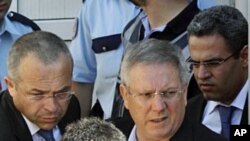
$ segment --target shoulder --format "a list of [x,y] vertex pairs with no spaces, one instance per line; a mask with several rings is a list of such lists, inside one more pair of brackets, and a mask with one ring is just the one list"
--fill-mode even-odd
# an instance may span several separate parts
[[10,108],[9,104],[10,105],[9,103],[11,103],[9,99],[11,98],[7,95],[9,94],[6,90],[0,93],[0,126],[1,124],[0,129],[0,137],[1,139],[5,138],[6,139],[10,136],[11,136],[14,130],[14,126],[11,125],[13,125],[11,120],[13,117],[9,112],[13,113],[12,112],[14,111]]
[[201,104],[202,105],[205,101],[205,100],[202,94],[198,94],[200,95],[197,95],[193,97],[188,100],[188,105],[192,105]]
[[222,136],[212,131],[205,126],[199,123],[195,122],[192,116],[189,116],[185,115],[185,117],[183,121],[181,126],[176,133],[171,139],[171,141],[202,141],[227,141]]
[[41,30],[39,26],[34,22],[30,19],[26,17],[25,16],[15,12],[11,11],[12,12],[9,12],[7,16],[9,20],[13,22],[17,22],[26,26],[27,26],[31,27],[34,31],[39,30]]
[[191,112],[192,113],[196,113],[196,112],[200,113],[204,108],[207,102],[204,98],[202,94],[195,96],[189,99],[186,107],[187,113]]
[[110,119],[106,120],[114,124],[118,129],[122,131],[127,138],[129,138],[129,136],[134,126],[135,125],[133,120],[128,110],[126,108],[123,115],[123,116],[118,118]]
[[136,16],[127,23],[124,28],[122,34],[122,36],[126,38],[126,36],[128,36],[132,34],[134,32],[139,30],[142,25],[140,17],[140,14],[142,11],[138,13],[137,16]]
[[188,100],[188,102],[186,108],[186,112],[185,116],[189,117],[193,122],[200,123],[202,118],[203,112],[207,102],[203,97],[202,93],[201,95],[198,95]]

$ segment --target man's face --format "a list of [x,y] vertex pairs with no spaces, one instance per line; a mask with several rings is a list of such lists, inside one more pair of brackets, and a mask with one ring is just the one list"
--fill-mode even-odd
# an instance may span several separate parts
[[[124,83],[120,87],[121,93],[126,107],[129,111],[135,123],[137,128],[136,132],[139,140],[160,140],[170,138],[174,135],[182,123],[185,111],[186,99],[186,88],[182,88],[179,75],[176,67],[171,64],[156,64],[150,65],[138,64],[133,67],[129,73],[128,78],[128,87]],[[165,93],[169,92],[168,96],[161,95]],[[177,93],[172,94],[177,91]]]
[[[47,65],[43,63],[36,57],[32,54],[28,54],[23,60],[22,58],[18,71],[20,78],[17,80],[13,80],[9,79],[10,84],[8,84],[8,88],[13,99],[14,104],[19,111],[25,116],[33,123],[39,127],[46,130],[52,129],[62,118],[66,112],[69,104],[69,100],[62,101],[54,96],[59,93],[69,92],[71,88],[71,84],[72,68],[70,62],[66,57],[61,54],[60,56],[53,64]],[[43,98],[39,98],[42,94]]]
[[[203,36],[199,37],[191,35],[189,39],[189,47],[191,58],[194,62],[201,62],[203,65],[194,65],[193,68],[194,75],[200,88],[203,93],[204,97],[210,100],[220,101],[226,104],[230,104],[237,95],[245,81],[245,77],[247,77],[246,71],[247,65],[246,66],[247,60],[247,53],[244,58],[240,59],[236,59],[234,55],[235,52],[229,51],[229,46],[228,48],[223,37],[219,35],[211,35]],[[209,62],[214,62],[217,60],[218,63],[222,59],[222,62],[218,64],[213,63],[208,65]]]
[[11,4],[12,0],[0,0],[0,24],[2,22],[4,17],[8,10]]

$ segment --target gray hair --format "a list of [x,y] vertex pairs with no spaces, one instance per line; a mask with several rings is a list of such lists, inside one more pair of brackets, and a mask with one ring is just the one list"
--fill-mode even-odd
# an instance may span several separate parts
[[129,78],[127,77],[130,71],[135,65],[139,64],[143,64],[147,65],[152,64],[163,64],[165,63],[174,65],[177,68],[182,86],[188,85],[187,84],[189,79],[189,72],[181,49],[177,46],[165,40],[151,39],[146,39],[127,47],[126,50],[122,63],[121,68],[121,82],[125,84],[125,85],[129,85]]
[[126,141],[126,138],[124,134],[117,128],[111,123],[100,119],[96,117],[90,117],[88,118],[83,118],[78,121],[74,123],[72,123],[66,126],[66,130],[64,134],[63,133],[62,141]]
[[195,16],[187,28],[187,29],[189,36],[201,36],[218,34],[224,38],[226,43],[228,46],[230,51],[235,52],[241,49],[246,45],[248,44],[248,25],[247,21],[239,10],[233,7],[227,6],[223,5],[225,6],[216,6],[212,7],[200,12],[200,13]]
[[61,38],[54,34],[49,32],[43,31],[35,31],[37,32],[32,32],[24,35],[17,39],[13,45],[9,53],[7,64],[8,68],[8,76],[13,79],[17,79],[20,77],[18,72],[18,68],[22,59],[26,57],[27,55],[32,53],[33,54],[37,56],[42,62],[49,65],[49,64],[53,64],[56,59],[58,58],[61,53],[64,53],[70,60],[72,64],[72,69],[73,67],[73,60],[68,48],[64,41]]

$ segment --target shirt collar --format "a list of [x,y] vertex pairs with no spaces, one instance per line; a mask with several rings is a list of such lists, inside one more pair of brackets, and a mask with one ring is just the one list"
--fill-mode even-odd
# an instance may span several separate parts
[[22,114],[23,117],[27,125],[32,136],[35,134],[36,134],[37,131],[41,129],[40,128],[29,120],[30,119],[26,118],[27,117]]
[[162,32],[165,28],[167,25],[166,24],[161,26],[154,29],[151,29],[149,22],[148,17],[144,11],[142,11],[139,15],[140,18],[144,28],[145,29],[144,36],[145,37],[149,36],[150,34],[156,31]]
[[[244,108],[245,100],[246,102],[249,88],[249,81],[247,80],[243,87],[237,96],[234,100],[230,105],[235,107],[241,110],[245,109]],[[213,101],[208,101],[207,106],[207,110],[208,114],[212,113],[215,109],[217,106],[218,105],[225,105],[219,102]]]
[[244,85],[237,97],[235,98],[231,105],[238,108],[239,109],[243,110],[244,109],[244,105],[247,99],[248,92],[249,88],[249,81],[247,80]]
[[129,136],[129,137],[128,141],[137,141],[136,134],[136,125],[135,125],[132,130]]
[[[40,129],[39,127],[30,121],[27,117],[22,114],[23,117],[27,125],[32,136],[36,134]],[[57,126],[53,128],[53,132],[55,130],[59,130],[59,127]]]
[[[164,34],[164,39],[171,40],[173,40],[176,36],[174,35],[179,35],[184,32],[185,32],[188,25],[196,14],[199,12],[200,12],[200,10],[197,5],[197,0],[192,0],[187,7],[186,7],[173,19],[165,25],[158,28],[160,29],[157,30],[156,28],[155,31],[160,31],[158,32],[156,32],[149,30],[150,35],[147,35],[145,31],[145,35],[147,36],[154,37],[162,36],[158,34]],[[141,21],[142,25],[143,23],[143,27],[146,31],[151,28],[149,28],[148,19],[146,18],[147,16],[145,12],[144,11],[140,12],[139,18],[141,19]]]

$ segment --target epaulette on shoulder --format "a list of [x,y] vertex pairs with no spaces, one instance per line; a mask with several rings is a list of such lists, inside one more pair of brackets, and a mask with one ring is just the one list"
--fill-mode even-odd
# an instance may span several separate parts
[[8,13],[7,17],[12,21],[17,21],[25,25],[27,25],[31,27],[34,31],[41,30],[39,26],[34,22],[28,18],[18,13],[12,11]]

